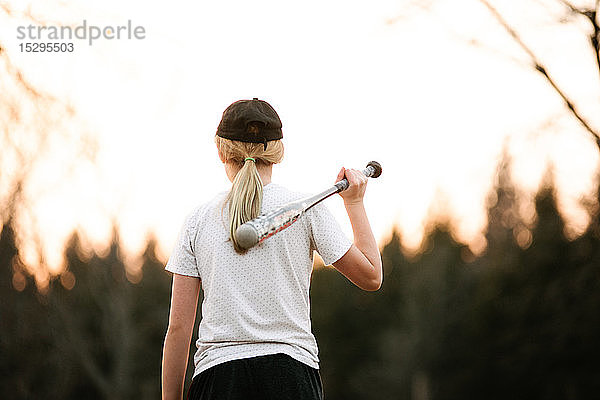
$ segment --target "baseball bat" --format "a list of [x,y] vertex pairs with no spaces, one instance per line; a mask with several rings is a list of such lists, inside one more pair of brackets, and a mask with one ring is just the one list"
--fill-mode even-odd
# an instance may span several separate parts
[[[315,195],[299,200],[288,203],[270,212],[261,215],[245,223],[238,227],[235,234],[239,245],[245,249],[248,249],[272,236],[288,227],[298,220],[305,212],[327,198],[348,188],[349,184],[347,179],[343,179],[324,191]],[[382,172],[381,165],[375,161],[370,161],[362,172],[366,177],[376,178],[380,176]]]

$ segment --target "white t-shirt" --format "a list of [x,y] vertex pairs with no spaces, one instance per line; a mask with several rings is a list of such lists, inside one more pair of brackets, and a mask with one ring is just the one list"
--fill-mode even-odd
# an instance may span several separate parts
[[[351,248],[352,242],[345,236],[337,222],[323,203],[313,207],[291,226],[252,248],[244,255],[236,254],[229,238],[228,207],[224,205],[227,193],[223,192],[210,201],[198,207],[187,217],[174,250],[165,268],[172,273],[200,278],[204,295],[195,356],[195,376],[208,368],[231,360],[278,353],[283,353],[314,368],[318,368],[318,348],[311,330],[309,290],[313,260],[313,250],[317,251],[328,266],[339,259]],[[268,212],[288,202],[306,197],[273,183],[264,186],[262,212]]]

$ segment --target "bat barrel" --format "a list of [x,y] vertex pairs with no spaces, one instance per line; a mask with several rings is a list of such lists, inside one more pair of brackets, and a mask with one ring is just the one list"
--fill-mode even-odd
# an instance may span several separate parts
[[247,222],[238,227],[235,234],[238,242],[239,246],[245,249],[249,249],[258,243],[259,239],[259,235],[256,228],[252,224]]
[[240,246],[246,249],[250,248],[291,225],[309,208],[317,202],[314,196],[309,198],[296,201],[285,205],[268,213],[262,215],[239,226],[236,231],[236,238]]

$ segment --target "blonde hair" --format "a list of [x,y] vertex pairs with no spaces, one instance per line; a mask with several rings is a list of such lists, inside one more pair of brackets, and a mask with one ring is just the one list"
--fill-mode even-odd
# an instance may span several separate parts
[[[230,235],[235,251],[240,254],[246,253],[244,249],[240,246],[235,236],[236,229],[244,223],[258,216],[261,209],[263,193],[263,185],[256,164],[269,165],[281,162],[284,154],[284,148],[281,140],[268,141],[266,146],[262,143],[247,143],[223,138],[215,135],[215,141],[219,154],[224,162],[241,166],[233,181],[231,189],[226,199],[229,210],[229,223]],[[252,157],[255,161],[247,159]]]

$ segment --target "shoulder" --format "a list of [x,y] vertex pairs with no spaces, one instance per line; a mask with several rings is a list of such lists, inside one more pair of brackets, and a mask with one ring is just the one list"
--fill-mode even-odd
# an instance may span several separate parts
[[281,185],[275,183],[271,183],[263,188],[263,199],[267,201],[271,201],[276,204],[281,204],[292,201],[300,199],[308,196],[308,194],[291,190]]
[[[290,202],[311,197],[309,193],[291,190],[281,185],[272,183],[264,187],[264,195],[263,199],[267,210],[273,207],[277,207]],[[305,212],[305,214],[312,217],[314,215],[323,215],[330,216],[331,214],[325,202],[320,202]]]
[[215,213],[220,212],[225,202],[227,192],[223,191],[218,194],[208,201],[205,202],[198,205],[189,212],[185,218],[184,226],[190,232],[197,231],[200,225],[205,221],[207,217],[212,215]]

